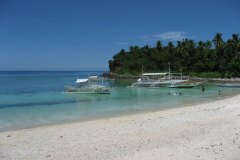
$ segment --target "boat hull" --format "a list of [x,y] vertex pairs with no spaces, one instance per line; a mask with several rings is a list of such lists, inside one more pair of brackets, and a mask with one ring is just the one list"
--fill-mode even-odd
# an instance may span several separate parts
[[68,93],[84,94],[110,94],[110,88],[103,86],[98,86],[82,87],[77,87],[67,86],[66,88],[65,86],[65,91]]
[[178,85],[174,86],[168,86],[168,88],[193,88],[195,86],[193,85]]

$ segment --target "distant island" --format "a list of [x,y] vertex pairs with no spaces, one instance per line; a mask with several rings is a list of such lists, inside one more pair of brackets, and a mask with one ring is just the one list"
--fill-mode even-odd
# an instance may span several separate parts
[[122,49],[119,53],[115,54],[111,60],[109,60],[109,66],[110,72],[117,74],[128,75],[138,75],[142,73],[142,71],[147,72],[159,72],[161,71],[166,72],[170,66],[172,71],[178,72],[182,71],[185,75],[186,74],[193,76],[211,78],[219,77],[224,78],[236,77],[240,77],[240,41],[239,34],[232,34],[232,37],[225,42],[222,38],[222,34],[216,33],[212,40],[194,42],[194,40],[188,39],[184,39],[175,43],[171,42],[164,46],[161,41],[157,41],[155,47],[150,47],[148,44],[143,47],[135,46],[130,46],[128,52]]

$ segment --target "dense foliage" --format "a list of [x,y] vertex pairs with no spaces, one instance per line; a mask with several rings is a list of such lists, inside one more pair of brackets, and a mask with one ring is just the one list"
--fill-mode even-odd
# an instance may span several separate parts
[[208,41],[204,42],[203,41],[195,42],[189,39],[185,39],[181,41],[177,41],[176,44],[170,42],[165,46],[158,40],[155,47],[151,47],[147,45],[143,47],[134,46],[130,46],[128,52],[123,49],[118,53],[114,55],[112,60],[109,60],[109,67],[111,72],[121,74],[126,74],[137,75],[143,72],[154,72],[167,71],[170,63],[171,70],[178,72],[181,70],[186,74],[189,74],[193,76],[206,77],[240,77],[240,39],[238,34],[233,34],[229,40],[225,41],[222,38],[222,34],[217,33],[212,41]]

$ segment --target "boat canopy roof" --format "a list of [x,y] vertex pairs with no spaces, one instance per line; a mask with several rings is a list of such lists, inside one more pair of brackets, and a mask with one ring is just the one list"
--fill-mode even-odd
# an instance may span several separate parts
[[141,75],[146,76],[161,76],[169,74],[167,73],[144,73]]
[[89,79],[98,79],[98,76],[89,76]]
[[76,83],[83,83],[88,81],[88,79],[78,79],[77,78]]

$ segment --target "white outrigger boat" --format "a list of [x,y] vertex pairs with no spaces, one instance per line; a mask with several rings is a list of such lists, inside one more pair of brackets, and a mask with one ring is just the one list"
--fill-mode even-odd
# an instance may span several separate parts
[[87,94],[85,93],[96,94],[109,94],[110,92],[110,87],[104,86],[106,85],[101,85],[95,82],[91,82],[91,78],[90,77],[87,79],[77,79],[76,82],[77,85],[75,86],[65,86],[65,91],[68,93],[83,93]]
[[189,81],[189,78],[185,76],[183,78],[182,73],[171,73],[170,64],[169,65],[169,70],[168,72],[160,73],[142,73],[142,74],[141,78],[137,80],[138,81],[134,83],[129,87],[138,87],[157,88],[162,87],[175,88],[192,88],[204,82],[193,82]]
[[[181,73],[171,73],[173,74],[165,73],[143,73],[140,79],[136,80],[138,81],[134,83],[130,86],[133,87],[144,87],[153,88],[166,87],[177,88],[179,84],[181,84],[190,80],[186,79],[183,79]],[[182,77],[180,78],[175,78],[178,77],[173,75],[179,75]],[[184,87],[182,84],[182,88]]]

